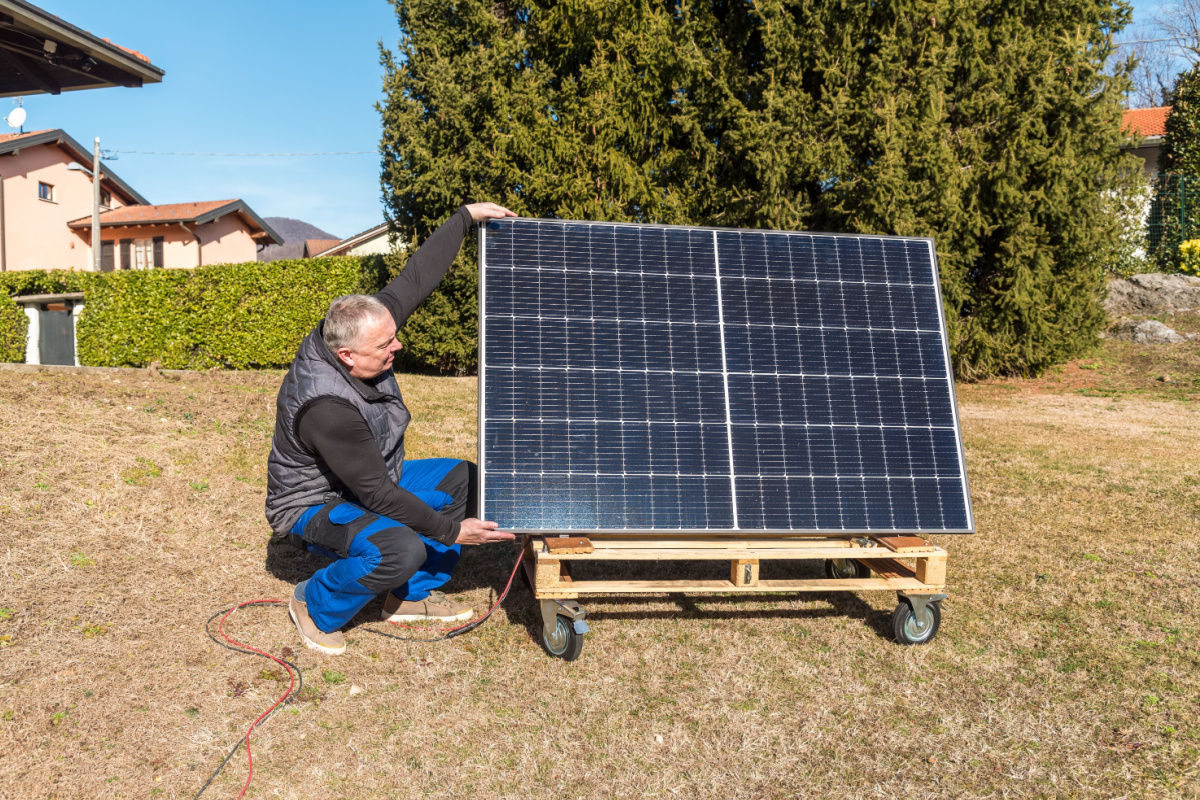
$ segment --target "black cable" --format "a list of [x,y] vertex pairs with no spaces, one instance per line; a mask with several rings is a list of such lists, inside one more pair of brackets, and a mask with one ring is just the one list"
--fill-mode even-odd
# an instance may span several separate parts
[[[522,549],[502,593],[489,610],[478,619],[449,631],[442,636],[430,638],[403,637],[364,627],[360,630],[383,637],[406,642],[435,642],[447,640],[474,630],[487,620],[504,601],[511,589],[513,581],[523,559],[524,553]],[[206,633],[212,641],[225,648],[236,652],[270,658],[262,653],[234,646],[215,637],[210,629],[213,620],[240,607],[286,604],[287,601],[276,600],[250,602],[233,606],[215,613],[207,620],[205,627]],[[298,683],[297,687],[286,695],[257,725],[263,725],[283,706],[291,703],[303,687],[302,673],[295,665],[280,656],[281,661],[296,672]],[[194,800],[199,798],[237,752],[243,744],[243,740],[239,739],[220,764],[196,794]]]
[[[280,660],[295,672],[297,679],[297,686],[285,696],[271,712],[259,722],[259,725],[265,724],[280,708],[291,703],[303,688],[303,679],[301,670],[295,665],[280,656]],[[236,605],[214,613],[207,621],[205,627],[206,633],[212,641],[221,646],[232,651],[271,659],[261,653],[234,646],[215,637],[211,630],[211,623],[218,617],[228,613],[240,606]],[[195,796],[194,800],[200,797],[219,774],[244,743],[244,739],[239,739],[210,777],[205,782]],[[243,607],[285,604],[287,601],[258,601],[245,604]]]
[[447,640],[474,630],[489,618],[500,606],[506,598],[511,589],[513,581],[525,554],[522,548],[507,583],[501,594],[488,611],[478,619],[459,627],[450,630],[441,636],[430,638],[421,638],[398,636],[362,626],[360,630],[391,639],[409,642],[424,642],[429,643]]

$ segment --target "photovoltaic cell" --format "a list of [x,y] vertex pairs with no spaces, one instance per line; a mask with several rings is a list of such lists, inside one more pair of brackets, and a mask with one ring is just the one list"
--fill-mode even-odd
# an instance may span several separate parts
[[973,529],[933,250],[930,241],[898,238],[509,219],[490,221],[480,235],[482,513],[509,531],[969,532]]

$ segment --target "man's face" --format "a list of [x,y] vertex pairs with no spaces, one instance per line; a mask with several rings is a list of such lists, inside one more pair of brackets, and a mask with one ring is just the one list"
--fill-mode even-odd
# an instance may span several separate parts
[[337,356],[347,367],[352,376],[361,379],[368,379],[378,376],[392,367],[394,355],[403,346],[396,338],[397,329],[390,314],[386,313],[368,319],[354,347],[342,347],[337,350]]

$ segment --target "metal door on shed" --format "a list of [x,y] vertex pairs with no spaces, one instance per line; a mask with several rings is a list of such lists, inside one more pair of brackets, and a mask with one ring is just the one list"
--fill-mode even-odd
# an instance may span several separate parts
[[39,310],[39,343],[40,363],[48,365],[75,365],[75,346],[72,310],[47,310],[43,308]]

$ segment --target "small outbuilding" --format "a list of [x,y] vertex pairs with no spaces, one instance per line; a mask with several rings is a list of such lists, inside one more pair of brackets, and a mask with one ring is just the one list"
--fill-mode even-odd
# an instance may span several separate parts
[[13,298],[17,303],[22,305],[29,320],[26,344],[25,364],[70,365],[79,366],[76,344],[76,324],[84,306],[84,293],[72,293],[30,295]]

